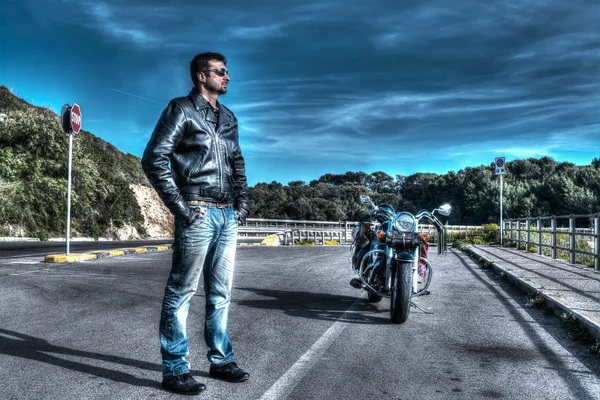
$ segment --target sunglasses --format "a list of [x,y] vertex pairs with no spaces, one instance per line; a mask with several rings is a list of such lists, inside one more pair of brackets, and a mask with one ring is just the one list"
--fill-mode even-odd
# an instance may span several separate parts
[[226,75],[230,76],[229,75],[228,73],[229,71],[225,68],[220,68],[216,69],[210,69],[205,71],[209,72],[207,71],[212,71],[217,75],[222,77]]

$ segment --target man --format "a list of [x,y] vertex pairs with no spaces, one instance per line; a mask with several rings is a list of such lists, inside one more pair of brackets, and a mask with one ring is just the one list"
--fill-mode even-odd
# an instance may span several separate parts
[[209,375],[232,382],[240,382],[248,379],[250,375],[235,364],[232,345],[227,333],[228,309],[230,304],[238,225],[244,223],[249,213],[248,191],[245,170],[245,164],[239,145],[237,120],[233,113],[217,101],[219,96],[225,94],[230,80],[224,55],[216,53],[202,53],[194,57],[190,64],[190,72],[194,87],[188,96],[173,99],[161,115],[142,157],[142,166],[148,178],[165,204],[174,215],[175,235],[173,246],[172,267],[165,290],[160,321],[160,340],[163,365],[163,388],[182,394],[199,394],[206,386],[196,381],[190,373],[190,364],[185,358],[189,355],[186,321],[191,299],[195,293],[202,273],[206,300],[204,338],[209,349],[207,355],[210,364]]

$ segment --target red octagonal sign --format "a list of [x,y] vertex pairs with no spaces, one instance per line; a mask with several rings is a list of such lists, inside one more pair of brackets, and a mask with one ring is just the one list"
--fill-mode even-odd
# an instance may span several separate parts
[[78,104],[74,103],[71,109],[71,126],[74,133],[78,133],[80,131],[81,127],[81,120],[82,122],[81,112],[80,108]]

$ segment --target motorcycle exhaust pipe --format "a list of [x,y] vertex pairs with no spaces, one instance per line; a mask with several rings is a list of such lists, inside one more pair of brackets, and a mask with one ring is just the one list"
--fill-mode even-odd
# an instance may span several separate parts
[[368,257],[374,254],[376,254],[380,253],[385,254],[385,250],[379,250],[375,249],[377,250],[372,250],[366,253],[363,257],[361,261],[359,273],[360,278],[364,288],[365,288],[373,293],[377,295],[384,296],[368,284],[365,280],[363,274],[364,276],[365,267],[367,260]]

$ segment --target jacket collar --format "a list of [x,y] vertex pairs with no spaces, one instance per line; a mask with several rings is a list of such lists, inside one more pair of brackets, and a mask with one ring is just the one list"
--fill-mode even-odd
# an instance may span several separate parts
[[202,109],[207,108],[209,107],[209,103],[203,97],[198,89],[194,87],[190,92],[189,95],[194,105],[194,107],[198,112]]
[[[198,89],[195,87],[190,91],[189,96],[194,104],[194,108],[198,111],[211,107],[207,100],[203,97]],[[230,111],[219,102],[217,102],[218,107],[220,116],[219,125],[226,122],[233,120],[233,116]]]

